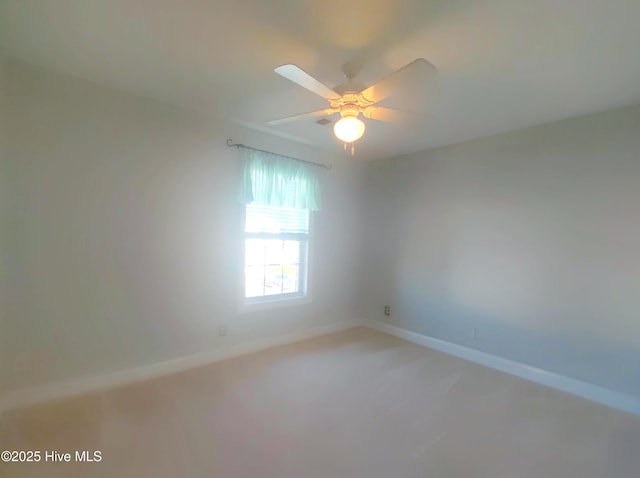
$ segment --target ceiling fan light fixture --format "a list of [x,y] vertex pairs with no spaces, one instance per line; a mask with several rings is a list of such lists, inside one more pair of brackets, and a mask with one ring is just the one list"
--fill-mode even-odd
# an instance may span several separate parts
[[345,116],[335,123],[334,128],[334,133],[337,138],[346,143],[351,143],[361,138],[365,131],[365,123],[355,116]]
[[[277,67],[274,71],[279,75],[291,81],[326,100],[330,107],[321,110],[274,120],[265,123],[270,126],[274,126],[302,119],[321,117],[339,113],[342,117],[333,127],[335,136],[344,143],[345,151],[349,143],[351,146],[351,151],[354,155],[354,142],[360,139],[365,133],[365,123],[359,118],[360,114],[371,120],[386,122],[414,121],[414,115],[390,108],[382,107],[377,104],[400,90],[405,90],[415,83],[422,83],[425,79],[425,74],[436,72],[435,67],[425,59],[418,58],[374,84],[364,89],[352,80],[359,69],[349,65],[343,66],[343,70],[348,80],[347,84],[331,89],[298,67],[292,64],[288,64]],[[316,122],[321,124],[322,120]]]

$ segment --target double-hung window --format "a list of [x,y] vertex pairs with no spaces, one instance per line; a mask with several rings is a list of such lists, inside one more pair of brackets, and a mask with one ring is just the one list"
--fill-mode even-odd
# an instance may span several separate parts
[[246,208],[245,221],[245,255],[244,278],[244,295],[247,303],[260,302],[270,299],[280,299],[305,297],[307,290],[309,210],[247,204]]
[[310,212],[319,210],[320,196],[318,179],[313,165],[268,153],[248,151],[245,160],[242,193],[242,200],[245,205],[244,238],[244,265],[243,296],[245,304],[252,304],[297,299],[308,296]]

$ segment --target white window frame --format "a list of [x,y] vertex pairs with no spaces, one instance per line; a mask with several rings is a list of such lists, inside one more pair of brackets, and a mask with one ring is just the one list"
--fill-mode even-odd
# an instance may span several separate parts
[[[239,298],[239,313],[248,313],[307,304],[312,303],[311,288],[311,276],[310,271],[312,262],[312,237],[314,229],[314,220],[312,211],[309,211],[309,229],[307,234],[299,233],[256,233],[243,231],[246,220],[246,205],[243,209],[242,234],[241,277],[241,284]],[[292,293],[245,298],[245,289],[246,281],[245,277],[246,245],[247,239],[263,239],[288,240],[301,240],[299,269],[300,291]]]

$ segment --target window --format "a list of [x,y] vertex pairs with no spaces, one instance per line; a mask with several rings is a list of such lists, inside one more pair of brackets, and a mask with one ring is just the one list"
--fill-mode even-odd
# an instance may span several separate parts
[[245,206],[243,302],[251,309],[253,304],[270,304],[269,307],[287,304],[287,299],[308,298],[308,252],[310,211],[319,211],[321,203],[318,168],[303,161],[245,147],[245,158],[240,198]]
[[244,298],[247,304],[293,298],[306,297],[309,218],[309,210],[262,205],[247,204],[245,218]]

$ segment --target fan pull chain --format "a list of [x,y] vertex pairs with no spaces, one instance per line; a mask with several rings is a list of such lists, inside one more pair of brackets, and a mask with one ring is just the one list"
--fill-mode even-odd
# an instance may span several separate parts
[[[350,142],[352,143],[349,143],[351,147],[351,156],[354,156],[355,150],[355,142]],[[347,142],[344,142],[343,145],[345,152],[347,149]]]

